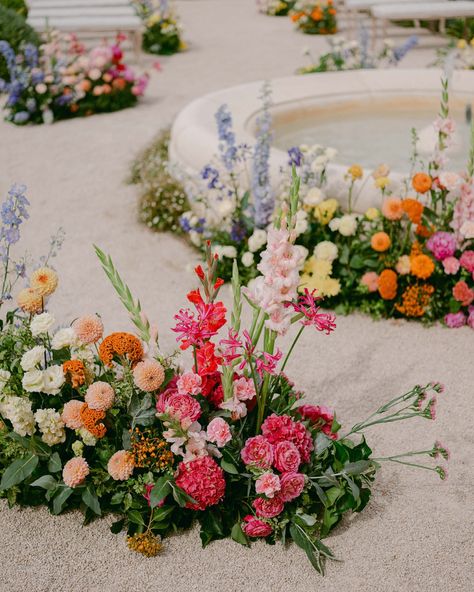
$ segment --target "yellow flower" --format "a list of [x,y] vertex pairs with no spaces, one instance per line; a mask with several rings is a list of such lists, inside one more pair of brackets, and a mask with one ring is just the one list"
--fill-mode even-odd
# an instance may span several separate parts
[[330,276],[332,269],[332,263],[327,260],[318,259],[312,256],[305,262],[304,271],[311,274],[320,276],[322,278]]
[[43,297],[49,296],[56,290],[58,283],[58,277],[55,271],[47,267],[41,267],[33,272],[30,278],[30,287]]
[[301,285],[300,289],[303,290],[306,288],[311,291],[316,289],[319,296],[335,296],[339,293],[341,288],[339,280],[329,277],[322,276],[317,274],[312,274],[304,273],[301,277]]
[[35,290],[31,288],[25,288],[18,294],[17,299],[18,306],[23,310],[32,314],[37,313],[42,309],[43,305],[43,299],[41,295]]
[[314,208],[314,215],[315,219],[325,225],[329,223],[332,219],[339,205],[336,199],[328,199],[323,201]]
[[384,189],[390,184],[390,181],[388,177],[380,177],[375,180],[375,186],[378,188],[383,190]]
[[470,44],[473,48],[474,46],[474,37],[473,37],[470,42]]
[[149,17],[147,21],[147,27],[152,27],[156,24],[160,22],[161,18],[161,15],[157,12],[156,12]]
[[369,207],[365,213],[365,217],[369,220],[372,221],[377,219],[380,215],[380,211],[376,208],[375,207],[371,207],[370,209]]
[[462,39],[459,39],[457,43],[457,48],[462,50],[466,48],[467,46],[467,44],[466,40]]
[[354,180],[362,178],[363,174],[363,170],[361,166],[357,164],[353,164],[348,170],[348,173],[352,178]]

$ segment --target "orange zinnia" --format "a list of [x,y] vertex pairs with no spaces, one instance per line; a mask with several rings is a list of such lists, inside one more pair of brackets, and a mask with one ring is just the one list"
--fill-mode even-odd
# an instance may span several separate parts
[[63,371],[67,381],[70,382],[73,388],[77,388],[81,386],[85,383],[86,378],[85,373],[85,368],[83,362],[79,360],[70,360],[63,363]]
[[402,201],[402,206],[404,211],[413,224],[420,225],[424,207],[422,203],[415,199],[407,198]]
[[125,332],[117,332],[109,335],[103,340],[99,347],[99,357],[105,365],[112,367],[114,355],[121,357],[127,357],[133,368],[142,358],[144,353],[142,345],[139,339],[133,335]]
[[382,231],[374,234],[371,239],[371,245],[374,250],[378,252],[384,252],[389,248],[391,244],[391,240],[387,233]]
[[430,277],[434,271],[435,267],[434,263],[430,257],[424,254],[420,254],[411,258],[411,273],[415,276],[421,279],[426,279]]
[[385,300],[393,300],[396,296],[398,287],[397,276],[396,272],[391,269],[386,269],[382,271],[379,277],[378,291],[381,297]]
[[416,192],[423,194],[430,190],[432,186],[432,178],[428,174],[424,173],[416,173],[412,179],[412,185]]

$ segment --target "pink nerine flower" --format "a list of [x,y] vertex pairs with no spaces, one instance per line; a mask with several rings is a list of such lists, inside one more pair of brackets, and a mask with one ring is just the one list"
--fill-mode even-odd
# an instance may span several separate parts
[[126,481],[132,474],[134,469],[134,459],[132,454],[125,450],[120,450],[113,454],[108,463],[107,468],[108,472],[114,480]]
[[256,512],[257,516],[264,518],[274,518],[282,512],[284,508],[284,504],[281,498],[278,496],[271,499],[259,498],[255,499],[252,504]]
[[177,485],[196,501],[196,503],[187,502],[186,507],[196,510],[204,510],[208,507],[216,504],[220,502],[224,496],[226,484],[222,470],[213,459],[208,456],[204,456],[187,463],[183,462],[179,464],[175,480]]
[[90,472],[88,463],[86,461],[83,457],[76,457],[69,460],[64,466],[62,473],[64,483],[69,487],[73,488],[77,487],[83,483]]
[[100,318],[96,315],[87,315],[77,319],[77,320],[73,322],[72,327],[77,336],[82,343],[87,344],[95,343],[103,336],[103,324]]
[[466,317],[462,311],[457,312],[459,313],[448,313],[444,318],[446,325],[450,328],[459,328],[465,325],[467,320]]
[[460,262],[454,257],[446,257],[442,262],[444,270],[446,274],[455,275],[459,270],[460,266]]
[[310,292],[305,287],[303,295],[300,295],[296,303],[292,302],[287,304],[287,306],[291,306],[295,312],[303,315],[301,322],[302,325],[307,326],[311,325],[319,331],[324,332],[328,335],[337,327],[335,323],[336,317],[328,313],[320,312],[320,306],[316,304],[323,299],[315,296],[316,290]]
[[457,245],[455,234],[442,231],[438,231],[430,237],[426,244],[427,248],[431,251],[436,259],[441,261],[448,257],[452,257],[455,253]]
[[361,283],[367,287],[369,291],[369,292],[373,292],[377,291],[379,282],[379,275],[375,272],[367,272],[362,276],[361,281]]
[[274,449],[274,465],[280,472],[297,471],[301,462],[301,456],[296,446],[292,442],[286,441],[282,441],[277,444]]
[[470,273],[474,273],[474,251],[472,250],[467,250],[462,253],[462,254],[460,258],[460,265]]
[[176,383],[179,395],[180,394],[198,395],[201,391],[202,379],[200,375],[193,372],[187,372],[180,376]]
[[270,472],[266,472],[261,475],[256,481],[256,492],[259,494],[265,494],[269,498],[273,498],[280,489],[280,481],[279,477],[275,474]]
[[61,416],[61,418],[64,423],[68,428],[76,430],[83,427],[83,422],[80,413],[84,404],[82,401],[72,400],[65,403]]
[[309,461],[311,451],[313,450],[313,443],[311,435],[303,424],[295,421],[289,415],[280,415],[273,414],[265,419],[262,425],[262,433],[269,442],[274,445],[286,440],[293,442],[297,448],[301,456],[302,462],[305,463]]
[[262,435],[249,438],[246,442],[241,452],[242,461],[247,465],[251,465],[259,467],[263,469],[268,469],[271,467],[273,460],[273,448],[269,441]]
[[201,408],[199,402],[193,397],[189,395],[173,394],[167,400],[165,408],[165,412],[181,421],[186,420],[195,421],[201,416]]
[[253,537],[265,537],[269,535],[273,532],[272,526],[263,521],[258,519],[251,515],[246,515],[243,522],[242,528],[246,535]]
[[305,475],[300,473],[294,472],[289,472],[283,474],[280,479],[281,485],[281,489],[279,494],[279,498],[284,502],[288,502],[293,500],[300,496],[304,488],[306,483],[306,479]]
[[90,385],[87,390],[85,397],[85,401],[90,409],[96,410],[105,411],[111,408],[115,399],[115,393],[112,387],[108,383],[99,381]]
[[233,385],[233,389],[234,395],[239,401],[243,401],[250,400],[254,398],[256,394],[254,383],[252,379],[243,377],[238,378],[240,379],[234,380]]
[[207,431],[207,437],[208,441],[215,443],[219,448],[224,447],[232,438],[231,430],[227,422],[222,418],[216,417],[208,424]]

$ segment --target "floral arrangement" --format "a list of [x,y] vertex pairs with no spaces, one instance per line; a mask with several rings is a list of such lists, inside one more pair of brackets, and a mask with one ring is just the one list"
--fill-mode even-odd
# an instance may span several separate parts
[[[418,462],[417,456],[448,458],[449,452],[439,441],[428,449],[375,458],[363,435],[369,427],[416,417],[434,420],[437,395],[444,391],[439,382],[417,387],[381,406],[368,418],[343,431],[333,411],[322,405],[302,404],[303,395],[283,371],[301,333],[307,327],[329,335],[335,328],[335,317],[320,310],[319,298],[307,290],[298,295],[301,252],[294,247],[295,218],[298,206],[298,177],[294,176],[289,203],[284,203],[276,226],[268,230],[267,249],[261,254],[260,274],[252,291],[241,288],[236,264],[233,279],[233,305],[230,317],[218,296],[223,281],[216,276],[218,259],[208,246],[206,265],[195,269],[201,288],[187,294],[188,306],[176,313],[174,330],[181,350],[191,350],[193,365],[184,371],[173,354],[165,354],[159,347],[156,328],[151,325],[108,257],[96,248],[100,261],[135,325],[136,334],[121,331],[104,334],[103,322],[96,313],[77,318],[68,326],[58,328],[48,303],[60,280],[53,268],[44,265],[31,273],[28,284],[17,296],[18,309],[8,313],[0,333],[0,493],[13,505],[47,505],[54,515],[73,508],[83,511],[86,523],[109,512],[121,516],[110,528],[117,533],[126,528],[128,547],[147,556],[155,556],[162,548],[161,537],[199,522],[202,544],[228,537],[245,546],[258,537],[269,542],[294,540],[318,571],[324,574],[324,561],[335,557],[323,541],[348,511],[360,512],[368,504],[375,475],[384,461],[428,469],[446,479],[445,464]],[[298,329],[286,356],[278,346],[278,339],[292,329]],[[241,313],[245,299],[253,311],[251,326],[244,328]],[[3,218],[2,234],[19,226],[9,216]]]
[[9,83],[0,79],[0,89],[8,94],[5,106],[7,113],[6,119],[18,125],[30,123],[51,123],[57,120],[79,116],[86,116],[96,113],[116,111],[134,105],[147,87],[148,75],[138,76],[123,62],[123,55],[120,44],[124,37],[120,33],[114,45],[102,44],[87,52],[74,36],[65,36],[53,31],[39,48],[27,43],[16,55],[7,42],[0,40],[0,53],[5,57],[10,75]]
[[275,16],[284,16],[288,15],[290,11],[293,7],[295,3],[295,0],[257,0],[258,10],[263,13],[268,15]]
[[385,39],[383,48],[376,54],[369,51],[369,38],[364,28],[358,41],[347,41],[344,37],[328,38],[330,51],[315,58],[309,49],[305,49],[304,54],[310,61],[310,65],[298,69],[297,73],[304,74],[323,72],[378,68],[394,66],[398,65],[408,52],[417,45],[419,39],[415,36],[411,36],[401,45],[396,47],[391,40]]
[[290,13],[291,19],[296,25],[298,29],[307,34],[332,34],[336,33],[337,29],[336,9],[333,0],[296,0],[293,8]]
[[154,54],[165,55],[171,55],[186,48],[185,44],[182,40],[182,27],[169,0],[133,0],[133,4],[138,14],[143,21],[146,27],[144,33],[142,46],[144,51]]
[[451,42],[448,47],[443,48],[438,51],[438,58],[433,65],[440,67],[468,70],[474,70],[474,36],[469,43],[464,39],[459,39],[457,43]]

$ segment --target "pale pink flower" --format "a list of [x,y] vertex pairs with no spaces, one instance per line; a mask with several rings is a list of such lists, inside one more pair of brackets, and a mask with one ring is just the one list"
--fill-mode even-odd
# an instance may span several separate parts
[[220,409],[223,409],[231,412],[231,416],[233,420],[236,420],[245,417],[247,414],[247,407],[245,403],[240,401],[236,397],[232,397],[232,398],[226,401],[222,402],[219,406]]
[[443,267],[446,274],[452,275],[456,274],[459,270],[460,266],[459,260],[455,257],[451,256],[446,258],[442,262]]
[[65,403],[61,416],[61,418],[64,423],[68,428],[76,430],[83,427],[83,422],[80,413],[84,403],[78,400],[72,400]]
[[234,380],[233,387],[234,396],[240,401],[245,401],[250,400],[254,398],[256,394],[255,387],[253,380],[249,378],[241,377],[236,380]]
[[73,488],[77,487],[83,483],[90,472],[88,463],[86,461],[83,457],[76,457],[69,460],[64,466],[62,473],[64,483],[69,487]]
[[101,319],[96,315],[87,315],[79,318],[73,322],[72,327],[77,337],[82,343],[87,344],[95,343],[102,337],[104,328]]
[[461,177],[457,173],[451,172],[441,172],[438,178],[440,185],[445,188],[449,191],[455,190],[461,181]]
[[255,485],[257,494],[265,494],[269,498],[273,498],[277,492],[279,492],[281,487],[279,478],[276,474],[269,472],[265,472],[257,479]]
[[208,441],[213,442],[220,448],[225,446],[232,438],[231,430],[227,422],[222,418],[216,417],[208,424],[207,431],[207,437]]
[[401,275],[406,275],[410,273],[411,269],[411,261],[409,256],[407,255],[404,255],[400,256],[396,264],[395,268],[397,272]]
[[367,287],[369,291],[370,292],[374,292],[378,290],[379,277],[377,273],[372,271],[371,273],[370,271],[365,273],[364,274],[361,279],[361,283]]
[[163,366],[157,361],[153,359],[147,359],[137,363],[133,371],[133,375],[134,381],[137,387],[145,392],[151,392],[160,388],[164,381],[165,377],[165,372]]
[[129,479],[133,472],[134,468],[134,460],[131,453],[125,450],[120,450],[113,454],[108,463],[107,468],[108,472],[113,479],[123,481]]
[[467,240],[468,239],[474,239],[474,220],[466,220],[461,226],[459,231],[462,236]]
[[90,409],[105,411],[111,408],[115,399],[115,393],[112,387],[108,383],[99,381],[90,385],[87,390],[85,397],[85,401]]
[[181,375],[176,384],[177,384],[178,393],[181,394],[198,395],[201,391],[202,379],[200,375],[193,372],[188,372]]

